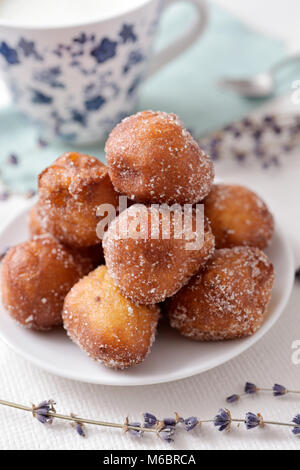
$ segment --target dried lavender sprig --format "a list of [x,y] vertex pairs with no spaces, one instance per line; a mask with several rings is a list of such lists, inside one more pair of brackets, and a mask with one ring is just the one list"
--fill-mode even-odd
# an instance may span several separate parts
[[[300,429],[300,425],[296,425],[292,423],[281,422],[273,421],[268,421],[264,420],[263,423],[266,425],[274,425],[288,427],[299,427]],[[241,423],[245,423],[245,419],[237,419],[233,418],[232,417],[231,422]],[[205,422],[214,422],[214,420],[209,420],[205,421],[202,421],[202,423]]]
[[84,423],[82,423],[78,422],[76,418],[78,418],[72,412],[70,415],[74,420],[75,421],[71,423],[71,426],[74,427],[78,435],[82,436],[80,437],[85,437]]
[[[82,429],[83,423],[88,424],[121,429],[126,432],[129,431],[136,436],[141,437],[145,431],[154,433],[167,442],[172,442],[175,431],[175,426],[169,425],[162,426],[163,421],[159,422],[161,425],[154,428],[145,428],[139,423],[130,423],[127,416],[124,424],[114,423],[78,417],[74,415],[64,415],[56,412],[53,405],[55,404],[53,400],[44,401],[37,406],[32,405],[31,407],[4,400],[0,400],[0,405],[2,405],[30,412],[43,423],[52,423],[54,418],[66,420],[81,426],[79,434],[83,436]],[[292,431],[294,435],[300,435],[300,415],[296,415],[290,423],[273,421],[265,421],[260,414],[256,414],[249,412],[244,419],[232,418],[230,411],[226,409],[220,409],[214,419],[200,420],[194,416],[185,420],[176,413],[176,423],[184,423],[186,431],[188,431],[203,423],[212,423],[222,431],[226,430],[230,432],[230,427],[232,423],[245,424],[247,429],[252,429],[259,426],[262,427],[265,425],[274,425],[293,428]],[[48,418],[44,420],[38,418],[37,413],[41,416]]]
[[[81,418],[76,416],[75,420],[76,422],[106,427],[124,429],[124,424],[114,423],[104,421],[94,420],[86,418]],[[4,400],[0,400],[0,405],[2,405],[22,410],[24,411],[33,412],[33,408],[28,406]],[[49,411],[48,414],[50,417],[64,420],[74,422],[74,416],[61,414],[56,412]],[[128,425],[125,424],[129,430],[130,429],[138,431],[157,433],[156,429],[149,429],[128,424]]]
[[263,169],[280,166],[281,160],[281,156],[288,153],[300,146],[300,114],[276,115],[274,114],[257,117],[250,116],[241,120],[228,125],[206,137],[198,139],[199,144],[211,157],[215,162],[232,156],[238,164],[245,164],[249,159],[260,164]]
[[291,423],[280,422],[268,420],[264,420],[261,414],[259,413],[256,414],[251,412],[246,413],[245,419],[240,419],[232,418],[231,413],[228,409],[220,409],[218,413],[215,417],[213,421],[215,426],[219,428],[219,431],[231,431],[231,423],[245,424],[247,430],[253,429],[257,427],[262,427],[262,428],[266,425],[273,425],[293,428],[292,431],[294,435],[300,435],[300,414],[294,417]]
[[284,386],[279,384],[274,384],[272,388],[268,388],[258,387],[255,384],[248,382],[245,385],[244,389],[244,393],[240,394],[234,394],[226,398],[227,403],[231,403],[230,404],[238,402],[241,398],[246,396],[249,395],[253,395],[261,391],[266,392],[272,393],[274,397],[277,397],[289,394],[300,394],[300,391],[296,390],[292,390],[288,389]]

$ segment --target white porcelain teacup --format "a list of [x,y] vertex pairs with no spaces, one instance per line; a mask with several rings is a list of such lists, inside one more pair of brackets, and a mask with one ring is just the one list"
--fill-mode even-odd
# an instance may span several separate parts
[[53,135],[78,143],[91,143],[101,140],[121,118],[129,114],[134,107],[140,83],[190,46],[204,30],[207,19],[207,8],[204,0],[187,0],[195,6],[196,11],[194,24],[173,43],[156,54],[152,54],[152,47],[160,15],[164,9],[179,0],[51,0],[45,2],[40,0],[0,0],[0,63],[4,78],[20,111],[30,118],[40,123]]

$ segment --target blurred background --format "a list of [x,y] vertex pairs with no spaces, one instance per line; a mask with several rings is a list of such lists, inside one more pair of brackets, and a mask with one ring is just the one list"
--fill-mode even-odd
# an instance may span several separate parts
[[[178,114],[196,138],[200,138],[241,118],[279,96],[292,93],[292,82],[300,77],[300,60],[280,69],[276,75],[276,85],[274,94],[266,99],[245,98],[234,92],[219,86],[219,81],[225,77],[249,77],[267,70],[274,64],[291,53],[300,52],[300,36],[298,22],[300,11],[300,2],[296,0],[208,0],[209,14],[209,23],[204,35],[187,51],[150,78],[142,85],[137,109],[158,109]],[[26,192],[35,190],[37,173],[64,151],[75,149],[91,153],[104,160],[103,144],[80,147],[48,139],[34,126],[22,118],[10,103],[4,86],[0,83],[0,154],[2,198],[6,198],[9,192]],[[163,14],[155,47],[159,49],[168,43],[192,22],[195,12],[192,5],[184,1],[171,7]]]

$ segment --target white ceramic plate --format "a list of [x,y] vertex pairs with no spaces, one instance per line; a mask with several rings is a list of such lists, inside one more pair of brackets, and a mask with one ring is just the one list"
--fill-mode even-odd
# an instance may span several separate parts
[[[151,353],[143,364],[131,368],[124,371],[115,371],[104,367],[93,361],[77,346],[69,340],[62,328],[46,333],[39,333],[28,330],[18,325],[7,313],[0,302],[0,337],[14,350],[28,360],[51,373],[67,378],[92,383],[119,386],[129,386],[151,384],[173,381],[179,379],[189,377],[215,367],[235,357],[250,347],[256,342],[272,327],[283,311],[291,292],[294,278],[294,268],[293,257],[288,243],[278,225],[272,244],[267,253],[275,266],[276,278],[270,305],[261,329],[252,337],[228,342],[210,343],[199,343],[186,339],[166,325],[161,325],[158,336]],[[28,239],[27,221],[28,209],[19,214],[0,232],[0,253],[7,247]]]

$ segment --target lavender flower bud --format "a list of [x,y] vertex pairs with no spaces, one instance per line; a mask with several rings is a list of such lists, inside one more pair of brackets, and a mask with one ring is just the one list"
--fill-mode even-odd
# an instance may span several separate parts
[[228,409],[220,409],[219,412],[220,413],[216,415],[214,419],[214,425],[219,428],[219,431],[230,430],[231,422],[231,415]]
[[240,396],[236,394],[234,394],[226,398],[227,403],[231,403],[230,404],[238,402],[240,400]]
[[11,165],[18,165],[19,161],[18,157],[14,154],[10,154],[7,159],[7,163]]
[[300,435],[300,414],[299,414],[295,416],[292,421],[292,422],[297,425],[292,429],[293,434],[296,435]]
[[36,411],[36,413],[42,415],[47,416],[49,412],[49,408],[45,407],[40,407],[42,408],[38,408]]
[[176,420],[177,419],[171,418],[165,418],[163,419],[163,423],[166,427],[170,426],[175,427],[177,423]]
[[10,192],[6,190],[2,191],[4,192],[0,192],[0,201],[7,201],[5,200],[9,199],[10,195]]
[[282,129],[279,125],[276,125],[272,126],[272,129],[275,134],[281,134],[282,130]]
[[276,397],[286,395],[288,391],[287,390],[284,386],[277,384],[276,383],[273,387],[273,395]]
[[45,400],[41,402],[41,403],[36,406],[34,406],[34,409],[38,411],[38,410],[43,409],[47,409],[47,411],[55,411],[54,408],[55,403],[54,400],[50,399],[51,400]]
[[159,431],[159,436],[164,440],[169,443],[170,443],[174,441],[173,436],[175,432],[175,428],[172,426],[168,427],[166,427]]
[[262,425],[263,421],[262,422],[262,418],[258,413],[257,415],[251,412],[248,412],[246,415],[245,422],[247,430],[253,429],[261,425]]
[[295,423],[295,424],[300,426],[300,414],[296,415],[293,419],[292,422]]
[[274,123],[274,116],[272,115],[265,115],[264,119],[263,120],[264,122],[268,124],[273,123]]
[[253,394],[257,393],[257,388],[255,384],[248,382],[247,382],[244,389],[245,393],[249,394]]
[[43,424],[46,424],[48,419],[48,417],[42,414],[37,413],[35,416],[38,421]]
[[147,412],[143,414],[144,422],[143,427],[147,428],[151,428],[156,425],[157,421],[158,421],[156,417],[152,414]]
[[54,406],[55,402],[52,400],[45,400],[38,405],[36,406],[33,405],[32,410],[33,415],[37,420],[43,424],[52,424],[53,420],[53,416],[49,415],[49,412],[54,412],[55,414],[55,410]]
[[294,435],[300,435],[300,426],[297,426],[293,428],[292,431]]
[[42,148],[48,146],[48,142],[44,140],[44,139],[40,137],[37,142],[38,146]]
[[253,133],[253,137],[255,140],[259,140],[261,138],[262,134],[262,130],[260,129],[256,129]]
[[2,260],[8,252],[10,248],[8,247],[6,247],[0,254],[0,261],[2,261]]
[[85,437],[85,433],[83,428],[83,424],[78,422],[76,422],[76,426],[75,427],[77,434],[81,436],[81,437]]
[[185,429],[186,431],[190,431],[196,427],[199,423],[197,417],[190,417],[186,419],[185,418],[184,423]]
[[24,196],[26,199],[30,199],[34,197],[36,195],[36,191],[32,189],[28,190],[24,195]]
[[[128,428],[128,432],[137,437],[142,437],[144,431],[135,429]],[[137,428],[141,427],[141,423],[137,422],[130,422],[129,421],[128,426],[139,427]]]

